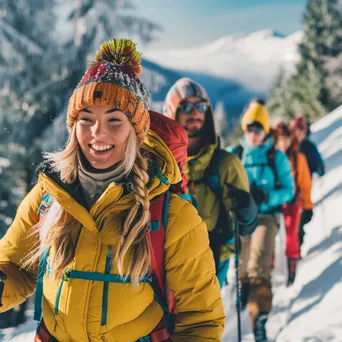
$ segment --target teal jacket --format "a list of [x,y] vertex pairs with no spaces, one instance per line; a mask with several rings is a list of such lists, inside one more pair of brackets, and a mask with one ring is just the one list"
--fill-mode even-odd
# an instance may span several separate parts
[[[268,162],[269,152],[273,145],[273,139],[269,135],[262,144],[256,147],[251,146],[245,141],[244,137],[241,137],[240,144],[242,146],[243,150],[241,158],[243,164],[246,169],[251,189],[254,185],[261,190],[268,194],[268,201],[258,206],[259,213],[264,214],[271,214],[279,212],[279,206],[280,206],[291,201],[294,195],[295,189],[290,163],[287,157],[283,152],[276,150],[274,156],[274,171]],[[227,148],[228,151],[237,154],[238,146],[232,146]]]

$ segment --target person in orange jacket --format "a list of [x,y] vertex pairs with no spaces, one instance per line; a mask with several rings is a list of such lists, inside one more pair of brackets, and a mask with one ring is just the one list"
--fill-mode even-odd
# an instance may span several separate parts
[[290,161],[292,168],[293,177],[295,181],[296,192],[293,200],[283,206],[283,210],[286,230],[286,254],[288,262],[288,286],[292,285],[295,279],[297,263],[300,256],[300,247],[298,235],[299,226],[302,213],[309,213],[312,217],[313,204],[311,200],[311,177],[309,168],[305,156],[299,150],[299,142],[291,133],[288,127],[285,123],[281,122],[276,126],[275,133],[276,148],[286,153]]

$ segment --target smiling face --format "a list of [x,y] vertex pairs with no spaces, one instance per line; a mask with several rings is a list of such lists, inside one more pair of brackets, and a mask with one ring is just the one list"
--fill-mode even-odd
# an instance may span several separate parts
[[89,162],[94,168],[101,169],[106,169],[114,165],[123,159],[125,154],[127,140],[132,128],[132,126],[127,116],[122,112],[114,107],[100,106],[94,106],[86,108],[79,112],[76,121],[76,134],[78,142],[83,153]]

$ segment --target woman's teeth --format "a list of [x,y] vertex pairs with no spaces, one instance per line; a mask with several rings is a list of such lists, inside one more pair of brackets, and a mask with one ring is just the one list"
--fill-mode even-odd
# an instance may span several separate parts
[[97,151],[105,151],[110,149],[115,145],[108,145],[102,146],[93,144],[92,143],[91,148]]

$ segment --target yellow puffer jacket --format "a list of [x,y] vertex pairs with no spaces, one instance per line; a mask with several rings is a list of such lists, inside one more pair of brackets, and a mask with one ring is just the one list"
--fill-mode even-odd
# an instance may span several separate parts
[[[108,246],[112,246],[114,254],[119,233],[118,220],[120,213],[131,206],[134,200],[131,194],[124,195],[122,186],[112,183],[89,211],[73,198],[69,192],[47,175],[42,173],[37,184],[21,203],[13,223],[0,243],[0,270],[7,274],[0,312],[5,311],[19,304],[34,292],[37,268],[26,270],[20,269],[24,258],[37,243],[36,237],[28,234],[29,229],[39,221],[37,211],[44,191],[48,192],[62,207],[75,217],[78,222],[75,226],[73,237],[76,246],[75,257],[69,267],[75,270],[104,273]],[[103,282],[74,279],[63,283],[60,299],[56,298],[60,282],[55,280],[46,272],[43,285],[43,317],[48,330],[59,341],[134,341],[149,334],[159,322],[163,314],[162,309],[155,299],[153,290],[148,283],[141,283],[137,289],[130,284],[116,283],[109,284],[106,324],[101,326],[103,291]],[[175,195],[171,195],[165,241],[165,263],[167,286],[175,293],[176,301],[177,317],[173,341],[220,341],[225,319],[212,254],[209,247],[207,229],[193,206]],[[150,132],[143,147],[153,153],[159,162],[160,170],[169,183],[177,183],[181,177],[174,159],[168,148],[158,136]],[[167,190],[168,186],[155,177],[150,185],[148,198],[151,199]],[[115,263],[110,274],[119,274]],[[55,309],[58,301],[58,311]]]

